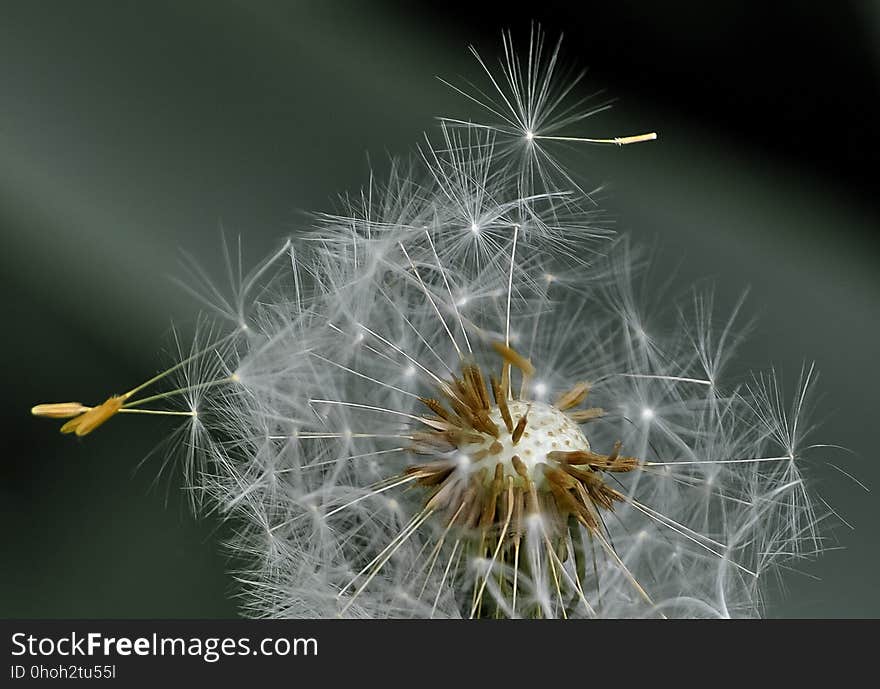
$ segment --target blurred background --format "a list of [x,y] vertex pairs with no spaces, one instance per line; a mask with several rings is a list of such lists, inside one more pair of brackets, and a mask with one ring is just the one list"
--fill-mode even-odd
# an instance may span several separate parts
[[[683,293],[696,281],[713,281],[722,308],[751,286],[745,312],[760,318],[732,374],[775,366],[792,386],[804,361],[815,361],[820,371],[814,440],[852,449],[826,458],[871,488],[880,487],[876,422],[880,384],[880,206],[877,171],[880,160],[880,2],[695,2],[540,2],[527,15],[513,3],[275,2],[269,0],[28,2],[0,1],[0,287],[6,297],[3,333],[2,458],[0,462],[0,617],[234,617],[234,586],[218,543],[224,527],[191,517],[174,472],[159,479],[160,457],[145,458],[171,428],[160,419],[123,417],[81,440],[59,435],[55,424],[28,416],[36,402],[76,399],[91,403],[137,383],[162,366],[171,322],[188,328],[200,305],[174,282],[191,278],[179,259],[186,251],[222,281],[221,226],[230,239],[240,235],[248,266],[306,224],[302,211],[331,209],[335,193],[357,189],[367,180],[367,153],[381,170],[386,153],[406,154],[437,115],[462,113],[462,100],[434,77],[479,79],[468,43],[495,61],[503,27],[527,37],[530,20],[539,20],[551,36],[564,32],[563,59],[589,68],[583,93],[604,89],[617,105],[583,124],[586,137],[659,131],[659,142],[637,146],[577,149],[578,172],[605,188],[604,201],[620,229],[657,248],[656,276],[674,274],[673,287]],[[853,528],[842,525],[830,534],[837,549],[791,573],[768,596],[769,616],[880,617],[876,570],[880,564],[880,502],[821,458],[807,468],[815,487]]]

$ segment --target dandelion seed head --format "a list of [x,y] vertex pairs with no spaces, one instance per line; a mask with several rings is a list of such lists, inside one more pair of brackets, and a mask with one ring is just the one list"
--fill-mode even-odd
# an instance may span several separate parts
[[[412,160],[393,160],[384,182],[375,174],[363,191],[340,197],[340,211],[316,215],[311,226],[247,274],[237,269],[231,298],[207,283],[195,291],[233,332],[179,353],[177,365],[105,407],[66,403],[34,406],[35,415],[69,419],[88,430],[149,400],[178,403],[189,416],[177,439],[186,457],[185,484],[203,505],[237,522],[230,546],[249,566],[240,576],[246,614],[263,617],[724,617],[761,615],[766,574],[821,552],[820,513],[802,475],[813,368],[805,370],[790,402],[776,373],[758,375],[746,386],[726,386],[723,372],[739,339],[738,305],[722,320],[709,294],[678,303],[646,284],[645,257],[604,225],[589,191],[555,158],[556,143],[637,143],[653,136],[592,138],[586,119],[604,105],[587,107],[571,95],[581,75],[563,70],[558,50],[535,28],[523,59],[506,33],[500,73],[476,54],[490,84],[486,89],[458,89],[486,118],[443,118],[438,137],[426,136]],[[144,387],[177,377],[176,388],[152,397]]]

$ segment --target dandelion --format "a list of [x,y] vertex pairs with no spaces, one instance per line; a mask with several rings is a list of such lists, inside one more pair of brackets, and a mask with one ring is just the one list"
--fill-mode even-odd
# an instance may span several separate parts
[[[801,473],[812,368],[803,375],[789,411],[775,375],[756,377],[751,385],[725,385],[724,370],[740,335],[739,304],[727,320],[716,317],[710,295],[696,295],[687,309],[660,297],[646,310],[640,295],[644,257],[605,227],[587,191],[552,157],[551,144],[634,143],[656,138],[653,134],[601,139],[569,133],[595,111],[572,97],[577,79],[559,81],[559,45],[547,53],[543,33],[534,28],[524,57],[517,57],[508,34],[500,77],[478,57],[496,94],[456,87],[489,116],[485,122],[443,117],[437,142],[427,138],[411,162],[393,162],[386,183],[372,179],[360,196],[343,198],[340,212],[316,215],[314,225],[236,283],[233,298],[225,298],[207,280],[198,292],[230,329],[222,338],[208,331],[174,367],[94,408],[76,403],[37,405],[34,415],[68,419],[62,430],[86,436],[118,413],[181,414],[189,418],[175,445],[184,454],[188,489],[238,524],[231,546],[250,566],[239,574],[247,614],[262,617],[727,617],[760,615],[767,576],[823,550],[819,514]],[[178,385],[151,395],[148,389],[176,376]],[[177,410],[149,406],[183,399]]]

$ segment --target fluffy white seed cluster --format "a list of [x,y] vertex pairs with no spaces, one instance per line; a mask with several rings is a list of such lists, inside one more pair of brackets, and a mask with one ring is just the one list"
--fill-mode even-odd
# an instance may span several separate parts
[[438,137],[427,140],[410,162],[394,162],[385,184],[373,183],[335,215],[324,214],[238,285],[236,301],[211,300],[238,326],[233,333],[180,368],[194,418],[184,429],[192,487],[201,500],[236,520],[232,550],[250,564],[240,575],[247,614],[271,617],[726,617],[760,615],[764,580],[781,565],[820,551],[816,515],[800,472],[805,400],[813,371],[805,373],[790,403],[783,400],[773,375],[739,386],[727,385],[722,374],[739,336],[736,314],[718,320],[709,295],[694,294],[683,306],[655,296],[639,275],[643,259],[605,228],[591,196],[557,160],[554,147],[592,140],[575,137],[589,111],[573,94],[579,76],[560,78],[557,52],[537,31],[518,57],[508,37],[499,71],[480,61],[488,80],[485,88],[459,89],[481,114],[473,120],[442,118]]

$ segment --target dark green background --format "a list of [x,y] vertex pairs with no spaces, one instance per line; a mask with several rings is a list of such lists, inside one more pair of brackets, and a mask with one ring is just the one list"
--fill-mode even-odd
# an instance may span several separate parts
[[[462,112],[461,101],[433,77],[478,74],[465,48],[473,40],[488,56],[497,54],[501,27],[527,28],[530,17],[511,16],[508,5],[354,3],[226,2],[0,2],[0,291],[4,296],[2,351],[4,360],[0,617],[213,617],[235,615],[232,583],[216,541],[223,527],[190,517],[174,471],[157,481],[157,457],[134,469],[170,428],[161,420],[122,417],[83,441],[58,435],[53,423],[30,418],[26,410],[35,402],[71,399],[96,401],[136,383],[160,367],[170,322],[190,324],[199,307],[171,278],[189,279],[179,260],[183,249],[221,278],[220,226],[241,237],[248,263],[257,260],[304,222],[298,211],[330,208],[332,195],[365,182],[368,151],[381,169],[384,152],[406,153],[436,115]],[[674,287],[683,292],[696,280],[713,280],[723,305],[751,285],[746,311],[761,317],[737,364],[738,372],[775,365],[791,383],[804,360],[815,360],[821,371],[817,442],[840,443],[854,452],[828,457],[871,487],[878,485],[877,442],[878,344],[880,340],[876,181],[880,16],[875,3],[842,3],[824,12],[791,4],[716,3],[711,16],[697,3],[580,3],[571,7],[550,1],[535,12],[551,32],[568,32],[567,58],[593,68],[586,88],[608,87],[621,103],[583,126],[597,136],[658,130],[659,142],[621,149],[584,149],[578,165],[595,183],[608,182],[607,204],[621,229],[657,246],[657,279],[675,270]],[[815,485],[853,526],[832,532],[839,549],[804,568],[812,578],[791,572],[769,599],[770,616],[880,616],[878,500],[819,460],[808,468]]]

